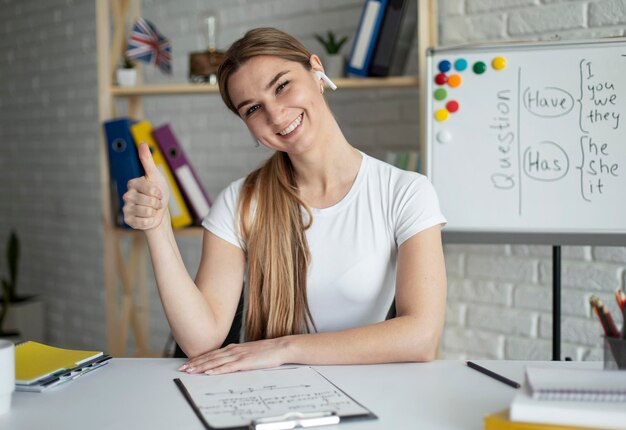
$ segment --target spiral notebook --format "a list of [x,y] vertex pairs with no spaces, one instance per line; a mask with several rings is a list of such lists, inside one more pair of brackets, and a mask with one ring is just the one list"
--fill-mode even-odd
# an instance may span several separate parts
[[536,400],[562,400],[604,402],[626,402],[626,371],[576,369],[559,369],[544,367],[526,367],[526,383],[532,394],[532,398]]

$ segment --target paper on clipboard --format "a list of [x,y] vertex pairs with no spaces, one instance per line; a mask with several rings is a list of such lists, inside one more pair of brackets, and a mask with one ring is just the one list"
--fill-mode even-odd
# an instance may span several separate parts
[[276,417],[277,424],[281,418],[297,412],[306,421],[307,414],[318,417],[320,412],[339,417],[340,421],[356,419],[373,419],[377,417],[311,367],[304,366],[240,372],[231,374],[207,376],[201,375],[186,375],[174,380],[206,428],[215,429],[247,428],[262,420],[266,423]]

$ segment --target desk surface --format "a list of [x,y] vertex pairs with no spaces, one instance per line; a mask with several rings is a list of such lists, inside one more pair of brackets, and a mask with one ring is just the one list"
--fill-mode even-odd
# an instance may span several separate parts
[[[12,410],[7,414],[0,416],[0,429],[24,430],[43,429],[87,429],[91,430],[110,429],[179,429],[202,430],[203,426],[172,380],[181,374],[176,370],[184,361],[179,359],[113,359],[107,366],[45,393],[14,392]],[[507,408],[516,392],[513,388],[469,368],[461,361],[435,361],[428,363],[412,363],[348,366],[315,366],[317,370],[378,416],[377,420],[348,423],[323,428],[344,430],[357,429],[449,429],[482,430],[484,415]],[[524,366],[528,364],[554,366],[601,368],[601,363],[559,362],[484,361],[476,362],[518,382],[523,382]],[[197,376],[210,382],[211,376]]]

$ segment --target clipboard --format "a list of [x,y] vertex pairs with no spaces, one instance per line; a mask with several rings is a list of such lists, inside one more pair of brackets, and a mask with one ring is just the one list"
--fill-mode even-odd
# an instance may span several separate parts
[[206,429],[213,430],[239,429],[270,430],[292,429],[298,427],[312,427],[337,424],[357,420],[377,419],[376,415],[355,400],[329,380],[310,366],[302,366],[240,372],[223,375],[187,375],[173,380]]

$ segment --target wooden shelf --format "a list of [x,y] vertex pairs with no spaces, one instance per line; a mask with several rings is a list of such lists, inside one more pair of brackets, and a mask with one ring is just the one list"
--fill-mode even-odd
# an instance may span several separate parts
[[[111,90],[113,96],[118,97],[147,96],[154,95],[172,95],[195,94],[218,93],[218,85],[183,83],[178,84],[142,85],[131,87],[125,87],[113,86]],[[417,76],[397,76],[399,77],[376,78],[351,78],[333,79],[339,89],[356,89],[367,88],[371,89],[378,88],[404,88],[408,87],[417,88],[419,84],[419,80]]]

